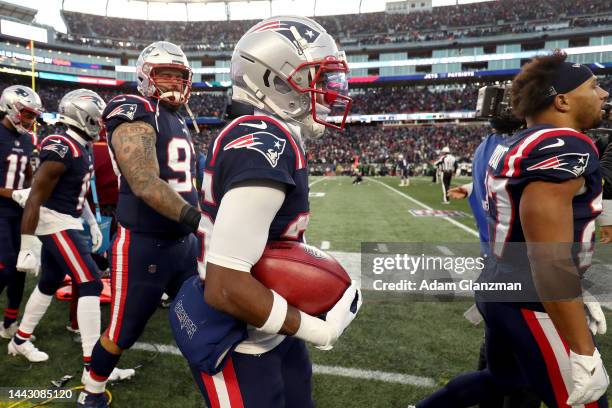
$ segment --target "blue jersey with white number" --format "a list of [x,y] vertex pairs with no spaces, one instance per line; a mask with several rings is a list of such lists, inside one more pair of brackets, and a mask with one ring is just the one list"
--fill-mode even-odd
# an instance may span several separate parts
[[285,200],[271,223],[268,236],[268,240],[303,240],[303,235],[308,223],[309,215],[307,165],[302,147],[297,139],[292,136],[286,126],[272,117],[264,115],[247,115],[236,119],[224,128],[219,135],[211,140],[202,189],[202,211],[211,221],[210,230],[218,212],[218,206],[224,195],[237,183],[248,180],[272,180],[287,185]]
[[[112,145],[113,132],[120,124],[128,122],[144,122],[152,126],[156,132],[156,152],[160,173],[160,178],[165,181],[191,205],[197,206],[198,196],[194,183],[194,178],[196,174],[196,159],[191,136],[183,118],[178,112],[168,107],[162,103],[135,95],[119,95],[110,101],[103,113],[103,120],[107,133],[114,165],[120,171],[114,159],[114,151]],[[117,216],[119,222],[125,227],[135,232],[148,233],[170,237],[180,237],[188,234],[192,231],[187,227],[165,217],[146,204],[143,200],[134,195],[128,183],[123,176],[120,176],[120,183]]]
[[[29,133],[25,134],[20,133],[14,130],[10,130],[0,123],[0,188],[15,189],[20,189],[25,188],[26,169],[31,156],[36,144],[35,136]],[[0,197],[0,216],[20,216],[22,213],[22,208],[9,198]]]
[[70,215],[77,218],[81,216],[85,201],[85,197],[89,189],[93,168],[90,144],[84,144],[67,134],[59,134],[47,136],[41,143],[40,159],[41,165],[48,161],[62,162],[67,169],[60,177],[49,198],[44,202],[42,206],[61,213]]
[[487,206],[485,183],[489,159],[497,145],[502,142],[504,137],[496,133],[492,133],[486,137],[484,141],[478,146],[475,152],[472,167],[472,174],[473,188],[468,200],[477,223],[481,244],[482,253],[488,252],[488,246],[489,236],[487,216],[488,211]]
[[585,180],[584,186],[574,198],[572,203],[574,232],[573,258],[577,268],[582,271],[589,267],[591,258],[595,232],[595,219],[602,211],[602,179],[596,147],[586,135],[571,129],[542,125],[526,129],[513,136],[505,138],[495,149],[490,157],[486,182],[488,206],[488,216],[489,232],[492,257],[481,277],[484,281],[503,281],[510,276],[515,277],[522,275],[526,283],[531,285],[531,274],[526,249],[519,243],[526,242],[519,214],[522,193],[528,184],[535,181],[558,183],[581,177]]

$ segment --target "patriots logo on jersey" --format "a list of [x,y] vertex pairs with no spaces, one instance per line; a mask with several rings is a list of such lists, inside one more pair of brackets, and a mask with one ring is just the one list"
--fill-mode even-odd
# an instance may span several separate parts
[[111,111],[106,117],[108,119],[115,116],[123,116],[129,119],[129,120],[133,120],[137,109],[137,105],[135,104],[122,104]]
[[46,150],[55,152],[57,154],[63,159],[68,151],[69,147],[65,145],[59,143],[55,143],[53,144],[49,144],[43,147],[42,150]]
[[549,169],[565,171],[573,174],[577,177],[583,174],[588,164],[590,154],[574,153],[567,153],[551,157],[544,160],[527,168],[527,171],[543,170],[547,170]]
[[272,167],[276,167],[278,163],[278,160],[283,153],[286,145],[286,141],[267,132],[256,132],[238,138],[225,146],[224,151],[232,149],[238,149],[245,148],[259,152],[265,157]]

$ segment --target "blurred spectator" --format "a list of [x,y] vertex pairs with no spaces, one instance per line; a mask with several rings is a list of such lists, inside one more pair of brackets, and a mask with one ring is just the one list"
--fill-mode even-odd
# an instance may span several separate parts
[[[543,0],[536,2],[529,0],[500,0],[488,2],[436,7],[429,11],[414,12],[407,14],[388,14],[384,12],[315,17],[341,44],[357,44],[362,45],[386,43],[442,40],[514,33],[557,30],[564,27],[576,27],[597,26],[612,23],[612,17],[609,2],[596,0]],[[140,49],[155,40],[168,40],[181,44],[185,50],[231,50],[237,41],[257,20],[166,22],[112,18],[102,18],[94,15],[64,11],[63,15],[70,34],[58,34],[58,40],[85,45],[119,48]]]
[[432,87],[422,86],[383,88],[369,88],[361,93],[351,95],[353,102],[351,113],[356,114],[429,112],[439,112],[469,110],[475,110],[478,93],[478,87],[472,83],[457,88],[452,86],[441,87],[443,86]]
[[[365,175],[379,175],[394,170],[398,154],[403,155],[417,174],[427,172],[442,147],[448,146],[460,162],[470,160],[474,150],[488,130],[479,124],[463,124],[447,123],[397,127],[374,125],[349,125],[344,133],[328,131],[322,139],[306,140],[308,158],[311,171],[320,174],[331,172],[350,175],[357,157],[360,164],[358,171]],[[352,90],[354,102],[351,114],[437,112],[475,109],[478,85],[469,83],[428,86],[412,86],[359,89]],[[195,90],[191,95],[190,104],[196,115],[221,117],[225,108],[225,96],[222,92],[210,93]],[[47,112],[54,112],[61,97],[67,92],[81,86],[77,84],[51,81],[38,81],[37,88]],[[206,156],[209,142],[218,132],[220,128],[202,127],[200,134],[192,134],[196,151]],[[136,92],[134,88],[87,87],[101,94],[106,101],[119,94]],[[30,85],[28,77],[1,75],[0,80],[0,90],[9,85],[18,84]],[[56,126],[46,125],[38,129],[39,139],[58,131]],[[600,78],[600,85],[608,91],[612,86],[612,77]]]

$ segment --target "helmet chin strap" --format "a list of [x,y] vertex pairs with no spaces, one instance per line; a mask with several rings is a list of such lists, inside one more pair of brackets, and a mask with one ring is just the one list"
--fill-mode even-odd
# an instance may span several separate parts
[[[315,121],[310,110],[300,120],[289,115],[269,98],[266,98],[252,80],[245,74],[242,79],[248,87],[251,92],[246,91],[239,87],[233,86],[233,99],[251,104],[261,110],[269,109],[282,119],[297,126],[300,130],[304,138],[317,138],[322,136],[325,132],[326,126]],[[321,117],[325,117],[330,113],[330,109],[320,104],[316,104],[317,115]]]
[[[184,98],[184,94],[178,91],[168,91],[166,92],[160,93],[158,100],[161,101],[165,99],[173,98],[174,101],[180,101]],[[197,125],[195,116],[189,106],[188,103],[184,103],[185,108],[192,121],[192,125],[196,133],[201,133]]]
[[[325,125],[317,122],[314,119],[312,112],[308,112],[302,120],[293,119],[300,127],[305,138],[317,138],[321,137],[325,133],[326,127]],[[325,119],[331,111],[330,109],[320,104],[316,103],[316,106],[315,106],[317,117]]]
[[18,124],[17,124],[11,119],[10,115],[7,114],[6,116],[10,123],[13,125],[14,129],[20,132],[26,132],[27,130],[22,126],[21,122]]
[[92,136],[87,130],[87,129],[82,128],[84,127],[71,118],[68,117],[64,115],[60,115],[58,122],[68,125],[72,126],[82,132],[84,138],[90,141],[95,141],[99,140],[99,133]]
[[315,121],[311,114],[309,114],[301,120],[292,119],[300,128],[304,138],[310,138],[314,139],[319,138],[323,135],[326,129],[326,126]]

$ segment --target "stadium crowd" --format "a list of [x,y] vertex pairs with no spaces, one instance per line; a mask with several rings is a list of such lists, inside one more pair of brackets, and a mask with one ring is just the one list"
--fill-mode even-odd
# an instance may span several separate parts
[[478,93],[478,86],[469,84],[464,87],[455,88],[451,87],[429,87],[425,86],[409,87],[377,88],[370,88],[360,93],[352,94],[353,102],[351,113],[356,114],[395,113],[430,112],[436,112],[470,110],[475,110]]
[[[588,0],[577,2],[570,0],[546,0],[535,2],[528,0],[501,0],[481,3],[436,7],[431,10],[404,14],[391,14],[382,12],[351,15],[322,16],[316,18],[327,30],[343,44],[363,44],[439,40],[523,32],[546,31],[567,27],[582,27],[609,24],[612,20],[607,2]],[[79,44],[137,49],[147,45],[152,40],[168,39],[181,44],[185,50],[212,49],[232,49],[239,37],[259,20],[165,22],[112,18],[101,19],[94,15],[65,11],[63,15],[69,30],[69,34],[59,34],[60,40]]]
[[[51,81],[37,81],[37,90],[43,103],[46,112],[56,112],[60,100],[63,95],[72,90],[85,87],[98,93],[107,102],[114,97],[121,94],[130,93],[138,93],[134,87],[110,87],[86,85],[76,83]],[[221,92],[205,92],[197,90],[193,90],[191,95],[189,104],[195,116],[218,117],[222,115],[225,108],[226,100],[225,94]],[[23,76],[16,76],[2,75],[0,78],[0,90],[8,86],[19,84],[31,86],[30,78]]]
[[[321,172],[343,166],[343,171],[350,172],[350,165],[358,157],[361,163],[393,164],[400,152],[412,163],[421,165],[424,170],[427,164],[436,159],[440,149],[448,145],[457,158],[469,160],[476,147],[489,130],[487,125],[465,126],[455,124],[396,127],[386,127],[374,125],[350,125],[344,133],[329,131],[323,139],[306,141],[311,169]],[[475,109],[479,85],[475,84],[441,86],[416,86],[358,89],[354,90],[352,114],[439,112]],[[219,92],[214,93],[193,91],[190,101],[190,107],[197,116],[222,117],[225,109],[226,96]],[[59,101],[64,94],[80,86],[76,84],[40,81],[37,88],[47,112],[55,112]],[[201,133],[193,135],[197,150],[206,152],[209,140],[220,130],[215,127],[201,127]],[[122,93],[135,93],[135,88],[88,87],[97,92],[107,101]],[[19,83],[28,85],[29,78],[14,76],[1,76],[0,88]],[[44,136],[58,131],[53,125],[47,125],[39,129],[39,136]],[[612,87],[612,76],[600,79],[601,86],[608,91]]]
[[[490,129],[487,124],[465,126],[453,124],[433,125],[398,127],[385,127],[377,125],[350,125],[344,133],[329,131],[320,139],[306,140],[306,151],[311,172],[320,174],[332,171],[349,175],[356,157],[361,165],[374,165],[378,170],[383,166],[393,167],[399,154],[403,154],[415,167],[415,171],[424,173],[439,156],[439,151],[447,145],[459,160],[471,160],[474,150]],[[215,128],[203,128],[199,135],[194,135],[196,150],[207,154],[208,142],[221,129]]]

